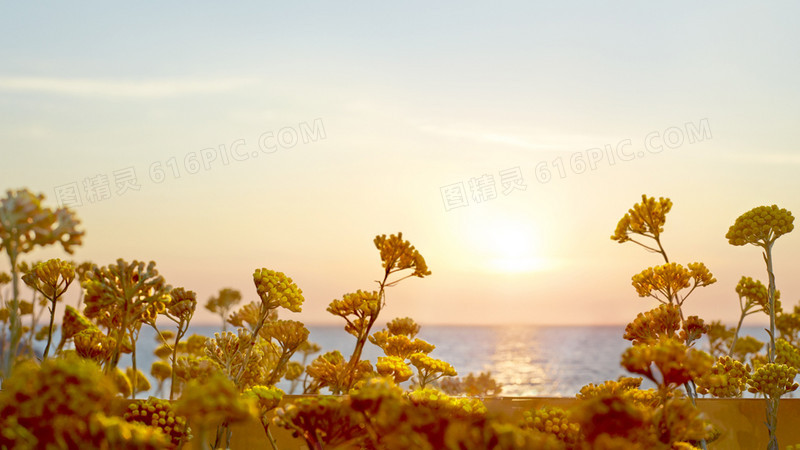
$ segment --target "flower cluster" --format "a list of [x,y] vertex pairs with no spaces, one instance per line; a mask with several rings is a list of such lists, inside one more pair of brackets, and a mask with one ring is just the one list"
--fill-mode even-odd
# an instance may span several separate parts
[[[753,307],[758,307],[767,314],[770,314],[769,305],[769,296],[768,289],[759,280],[754,280],[750,277],[743,276],[737,284],[735,290],[739,297],[740,301],[744,300],[741,306],[742,313],[746,315],[750,313]],[[776,289],[774,298],[776,313],[782,310],[780,302],[780,291]]]
[[448,363],[439,359],[433,358],[426,354],[422,353],[414,353],[408,358],[413,366],[417,368],[418,372],[417,383],[419,387],[423,388],[429,384],[444,376],[457,376],[456,370]]
[[752,336],[745,336],[736,340],[733,348],[731,354],[734,358],[740,361],[746,361],[749,355],[759,352],[765,344]]
[[737,246],[749,244],[760,246],[768,246],[781,236],[792,231],[794,218],[791,212],[785,209],[773,206],[761,206],[754,208],[738,217],[725,236],[731,244]]
[[401,383],[409,379],[413,374],[412,369],[406,364],[404,359],[397,356],[388,356],[384,357],[378,357],[376,368],[378,374],[384,377],[391,377],[395,383]]
[[583,401],[573,414],[572,418],[578,425],[587,443],[591,444],[586,448],[621,449],[643,449],[656,448],[655,440],[649,429],[648,413],[646,409],[637,405],[627,396],[616,394],[600,396]]
[[70,210],[63,208],[54,211],[42,205],[44,198],[42,194],[35,195],[26,189],[14,191],[7,191],[7,196],[0,200],[0,250],[12,251],[18,254],[29,252],[37,246],[44,246],[59,243],[67,253],[73,253],[73,247],[81,245],[84,232],[77,230],[77,226],[80,222]]
[[383,267],[387,276],[391,273],[407,269],[413,269],[412,276],[422,278],[431,274],[424,259],[421,255],[409,241],[402,239],[402,233],[388,236],[384,235],[376,236],[374,240],[374,244],[379,251]]
[[[381,306],[381,301],[380,294],[376,291],[367,292],[362,290],[358,290],[354,293],[345,294],[341,300],[335,299],[328,306],[327,311],[332,314],[344,318],[347,322],[345,329],[348,333],[357,337],[364,336],[367,331],[367,327],[371,324],[373,317],[378,314]],[[350,316],[354,316],[351,320]]]
[[[692,348],[688,348],[684,343],[676,339],[662,339],[652,345],[635,345],[627,349],[622,356],[622,364],[628,371],[645,376],[661,386],[679,386],[708,372],[713,364],[713,358],[706,353]],[[653,365],[657,368],[661,376],[657,378],[651,369]]]
[[793,382],[798,373],[797,369],[788,366],[784,364],[771,363],[767,363],[756,369],[748,383],[749,385],[748,391],[752,393],[760,393],[769,398],[776,399],[787,393],[798,389],[798,383]]
[[546,433],[555,435],[557,439],[563,442],[569,447],[574,447],[581,438],[580,433],[580,427],[577,422],[572,421],[568,412],[560,408],[548,407],[544,407],[537,410],[529,411],[525,411],[522,422],[520,426],[537,430]]
[[[109,412],[116,390],[110,380],[102,374],[97,365],[89,361],[74,358],[51,358],[43,361],[40,367],[33,363],[18,364],[11,376],[4,380],[0,396],[0,430],[0,447],[15,448],[20,441],[33,439],[34,444],[27,448],[79,448],[82,443],[91,440],[91,433],[87,426],[96,414]],[[8,443],[5,431],[7,425],[14,435],[12,442]]]
[[47,261],[36,264],[27,274],[22,277],[23,281],[30,287],[41,293],[43,296],[52,302],[61,297],[75,278],[75,269],[72,263],[66,262],[59,259],[52,259]]
[[134,403],[129,404],[128,409],[122,417],[129,422],[141,423],[157,429],[169,437],[171,444],[171,448],[180,448],[180,446],[187,438],[190,434],[190,430],[184,417],[175,414],[171,403],[166,400],[151,397],[147,401]]
[[389,334],[397,336],[401,335],[406,336],[410,339],[413,339],[419,332],[421,328],[412,318],[408,317],[396,318],[386,324],[386,328]]
[[282,390],[273,386],[256,385],[246,390],[242,394],[244,398],[249,398],[255,404],[258,411],[258,416],[262,424],[265,428],[269,426],[270,421],[268,417],[268,413],[277,407],[280,403],[284,395]]
[[241,396],[238,389],[233,382],[222,374],[217,373],[211,376],[204,382],[197,380],[190,380],[186,385],[180,398],[175,404],[174,410],[176,414],[187,418],[189,422],[196,424],[201,428],[205,429],[217,426],[220,422],[234,423],[243,421],[251,417],[257,417],[255,405],[251,400]]
[[796,369],[800,370],[800,350],[787,341],[780,338],[776,340],[776,353],[775,362],[779,364],[784,364]]
[[274,425],[291,430],[295,437],[302,437],[313,448],[323,448],[323,444],[334,448],[343,444],[358,442],[364,439],[363,419],[347,407],[346,398],[342,397],[321,396],[297,399],[285,407],[280,407],[275,410]]
[[739,361],[726,356],[718,357],[716,362],[707,373],[697,379],[697,392],[704,395],[709,394],[715,397],[722,398],[732,398],[739,397],[746,389],[750,376],[751,368]]
[[634,345],[654,343],[661,338],[675,337],[676,333],[681,327],[680,309],[676,305],[662,304],[652,310],[643,313],[639,313],[635,319],[626,326],[625,332],[623,338],[632,341]]
[[[250,302],[232,313],[227,320],[228,323],[236,327],[243,327],[246,325],[251,331],[255,328],[261,317],[261,306],[255,302]],[[265,320],[270,321],[277,320],[277,312],[274,310],[270,310]]]
[[263,268],[255,270],[253,277],[257,292],[263,303],[270,310],[275,309],[280,306],[285,308],[293,312],[300,312],[302,303],[305,301],[301,289],[287,276],[283,273]]
[[689,263],[688,268],[673,262],[649,268],[632,277],[632,284],[640,297],[653,297],[663,303],[682,303],[683,299],[678,297],[678,292],[685,288],[705,287],[717,281],[702,262]]
[[657,239],[663,231],[663,227],[666,220],[666,214],[671,210],[672,204],[670,199],[661,197],[657,201],[655,198],[642,195],[642,202],[636,204],[623,217],[619,222],[611,239],[621,243],[631,240],[630,235],[636,234]]
[[470,373],[462,379],[455,377],[449,377],[441,379],[440,384],[440,388],[446,393],[450,395],[465,395],[471,397],[491,397],[499,395],[502,390],[502,386],[491,376],[491,372],[482,372],[477,375]]

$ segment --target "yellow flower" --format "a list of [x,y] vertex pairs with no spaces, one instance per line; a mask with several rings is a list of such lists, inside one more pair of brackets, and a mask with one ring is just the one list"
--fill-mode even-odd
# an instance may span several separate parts
[[269,310],[274,309],[280,306],[295,312],[300,312],[302,303],[305,301],[301,289],[287,276],[283,273],[264,268],[255,270],[253,277],[257,292],[262,301]]
[[[741,302],[744,298],[745,302],[742,305],[743,313],[748,314],[754,306],[757,306],[767,314],[770,314],[769,307],[769,298],[768,289],[760,281],[747,277],[742,276],[735,289]],[[780,295],[780,290],[775,290],[775,306],[776,312],[781,312]]]
[[780,338],[776,340],[776,357],[775,362],[779,364],[785,364],[793,368],[800,370],[800,350],[784,339]]
[[709,326],[705,324],[703,320],[697,316],[689,316],[684,322],[679,337],[688,345],[697,340],[704,334],[708,332]]
[[402,358],[395,356],[390,356],[386,357],[378,357],[376,367],[377,373],[384,377],[391,377],[395,383],[401,383],[409,379],[413,375],[413,371],[411,369]]
[[635,344],[642,344],[653,343],[664,337],[674,337],[681,325],[680,310],[676,305],[663,304],[658,307],[644,313],[639,313],[633,322],[629,323],[626,327],[623,338],[631,341]]
[[[228,323],[236,327],[244,327],[246,324],[252,331],[259,322],[262,313],[259,304],[255,302],[250,302],[231,314],[227,320]],[[277,320],[277,312],[270,309],[265,321],[272,321]]]
[[[713,364],[713,358],[706,353],[686,346],[683,342],[673,338],[667,338],[648,345],[635,345],[627,349],[622,356],[622,365],[631,372],[645,376],[660,385],[667,386],[679,386],[708,372]],[[652,364],[660,371],[661,377],[655,376],[651,369]]]
[[395,318],[386,325],[387,330],[394,335],[404,335],[412,339],[417,335],[421,328],[411,317],[406,317],[402,318]]
[[42,361],[40,366],[33,363],[18,364],[10,376],[3,381],[3,388],[0,392],[0,424],[11,418],[34,436],[38,442],[35,448],[81,448],[81,444],[89,439],[87,425],[93,416],[99,413],[110,411],[116,391],[112,383],[101,371],[95,363],[76,357],[68,358],[52,358]]
[[169,301],[166,305],[167,310],[174,318],[187,322],[191,319],[195,311],[197,302],[196,297],[196,293],[192,291],[188,291],[179,287],[171,290],[168,297]]
[[718,359],[709,372],[696,379],[698,394],[710,394],[715,397],[722,398],[727,398],[740,397],[747,387],[747,383],[750,377],[750,367],[745,365],[741,362],[733,359],[727,356],[723,356]]
[[745,361],[748,355],[760,351],[764,344],[757,339],[751,336],[744,336],[739,338],[738,338],[732,352],[734,358],[741,361]]
[[[651,296],[658,299],[663,302],[672,303],[677,300],[677,293],[682,289],[690,287],[690,282],[692,278],[691,272],[680,264],[674,263],[669,263],[659,266],[651,267],[632,277],[632,283],[640,297]],[[661,294],[662,298],[657,294]]]
[[245,398],[249,398],[256,406],[258,410],[258,415],[262,424],[265,428],[269,426],[270,421],[268,417],[268,412],[276,408],[280,403],[284,395],[282,390],[273,386],[269,386],[257,385],[244,391],[242,395]]
[[486,417],[487,409],[483,402],[478,399],[470,398],[459,398],[451,397],[436,389],[428,388],[423,388],[412,391],[408,394],[408,398],[414,406],[430,409],[446,417],[451,417],[457,419],[480,420]]
[[672,444],[672,448],[694,448],[689,446],[689,442],[695,442],[705,439],[709,439],[713,434],[713,427],[704,418],[700,411],[686,398],[675,398],[666,401],[664,407],[655,410],[652,420],[660,433],[659,441]]
[[22,278],[26,285],[39,292],[51,302],[56,301],[61,297],[75,278],[75,270],[73,264],[57,259],[51,259],[45,262],[38,263],[26,274]]
[[170,448],[178,448],[179,445],[190,436],[190,430],[186,421],[185,417],[175,414],[172,404],[167,400],[150,397],[144,402],[137,402],[129,404],[128,409],[122,417],[129,423],[139,423],[156,429],[162,432],[170,441]]
[[[648,410],[638,405],[629,397],[617,394],[612,394],[589,399],[581,402],[573,414],[572,419],[577,422],[587,442],[592,445],[586,448],[615,449],[632,449],[636,448],[645,449],[656,448],[656,440],[650,431],[650,426]],[[610,441],[618,442],[617,446],[603,446]]]
[[546,406],[537,410],[523,412],[523,418],[520,427],[533,429],[553,435],[569,447],[575,446],[581,438],[580,427],[578,423],[572,421],[568,412],[560,408]]
[[761,206],[754,208],[738,217],[725,236],[731,244],[737,246],[749,244],[765,247],[770,245],[779,237],[792,231],[794,218],[788,210],[774,206]]
[[793,391],[797,389],[799,385],[793,381],[798,373],[797,369],[788,366],[784,364],[771,363],[767,363],[756,369],[749,382],[749,386],[748,391],[752,393],[760,393],[770,398],[779,398],[785,394]]
[[76,448],[111,448],[123,450],[158,450],[166,448],[171,448],[169,436],[163,433],[160,429],[140,423],[131,423],[118,416],[110,416],[101,413],[91,417],[88,426],[91,437]]
[[71,338],[76,334],[84,330],[93,326],[91,322],[70,305],[66,305],[62,323],[62,333],[61,340],[63,342]]
[[98,363],[103,363],[109,359],[113,351],[116,344],[115,340],[106,336],[96,327],[92,326],[74,335],[73,340],[76,352],[80,356],[92,360]]
[[172,374],[172,367],[169,363],[159,360],[157,360],[152,363],[151,368],[151,375],[157,380],[161,383],[170,378]]
[[[341,300],[332,300],[326,311],[343,318],[348,322],[345,328],[347,332],[359,338],[367,332],[367,327],[372,317],[377,314],[381,306],[381,301],[379,293],[375,291],[368,292],[360,290],[356,291],[358,292],[345,294]],[[349,316],[355,316],[352,320]]]
[[396,235],[392,235],[388,237],[384,234],[375,237],[374,244],[379,251],[383,267],[387,276],[392,273],[407,269],[413,269],[412,276],[422,278],[431,274],[424,259],[411,243],[402,239],[402,232]]
[[444,376],[457,376],[456,370],[447,362],[433,358],[423,353],[414,353],[408,358],[413,366],[417,368],[419,375],[417,379],[417,383],[421,388],[425,388],[427,384],[436,380]]
[[300,363],[295,361],[290,361],[286,367],[286,373],[284,374],[284,378],[291,381],[298,380],[305,370],[304,366]]
[[302,322],[290,320],[276,320],[265,324],[260,331],[260,335],[266,339],[275,339],[286,353],[294,353],[302,343],[306,341],[309,335],[309,331]]
[[256,417],[258,413],[255,405],[251,398],[245,398],[240,395],[238,389],[230,379],[218,373],[211,376],[204,383],[197,380],[190,380],[184,388],[181,396],[175,404],[174,410],[176,414],[186,417],[188,421],[204,428],[215,427],[223,421],[234,423],[244,421],[251,417]]
[[59,243],[67,253],[73,253],[73,247],[81,245],[81,239],[85,232],[77,230],[79,221],[72,211],[65,208],[61,208],[54,211],[41,205],[45,196],[41,194],[36,195],[25,189],[15,191],[7,190],[7,196],[0,200],[0,251],[12,246],[18,253],[28,253],[38,246],[44,246]]
[[670,199],[661,197],[657,201],[655,198],[642,195],[642,202],[636,204],[629,211],[619,222],[614,234],[611,239],[621,243],[631,240],[630,235],[637,234],[657,239],[663,231],[667,213],[671,210],[672,204]]
[[[139,369],[137,369],[135,376],[136,393],[147,391],[151,389],[151,385],[145,374]],[[125,372],[126,376],[133,386],[134,378],[134,373],[132,367],[128,367]]]
[[379,331],[369,337],[370,341],[381,348],[387,356],[395,356],[405,360],[415,353],[429,353],[435,349],[435,346],[417,338],[412,341],[405,335],[391,335],[386,331]]
[[273,424],[290,430],[295,437],[302,437],[310,448],[336,448],[345,444],[357,446],[368,437],[364,432],[364,421],[363,416],[350,409],[344,397],[321,396],[317,397],[295,399],[291,404],[276,409]]
[[449,395],[465,395],[469,397],[493,397],[499,395],[502,390],[502,386],[491,376],[491,372],[482,372],[477,375],[470,373],[462,379],[454,377],[443,378],[440,382],[440,388]]

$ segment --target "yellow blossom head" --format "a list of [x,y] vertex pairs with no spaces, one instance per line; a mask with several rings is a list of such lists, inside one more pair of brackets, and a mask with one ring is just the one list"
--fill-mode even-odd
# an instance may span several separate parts
[[413,269],[412,275],[421,278],[431,274],[423,257],[410,242],[402,239],[402,232],[388,237],[384,234],[375,237],[374,243],[380,254],[382,265],[385,270],[386,275],[395,272],[407,269]]
[[761,206],[754,208],[738,217],[725,236],[731,245],[739,246],[749,244],[765,247],[770,245],[779,237],[792,231],[794,218],[791,212],[775,205],[770,206]]
[[302,290],[293,282],[291,278],[280,272],[262,268],[255,271],[253,277],[257,292],[263,303],[270,310],[274,309],[280,306],[285,308],[293,312],[300,312],[304,298],[302,294]]
[[417,335],[421,328],[411,317],[405,317],[403,318],[396,318],[389,322],[386,327],[390,334],[395,335],[404,335],[412,339]]
[[[769,309],[769,295],[767,287],[763,285],[760,281],[749,277],[742,276],[735,289],[736,292],[741,300],[745,299],[745,312],[749,312],[750,308],[757,306],[767,314],[770,314]],[[780,302],[780,291],[776,289],[774,299],[776,312],[780,312],[782,308]]]
[[716,363],[712,366],[711,370],[696,380],[698,394],[710,394],[715,397],[722,398],[729,398],[740,397],[747,387],[747,383],[750,378],[750,367],[737,360],[735,360],[726,355],[718,358]]
[[242,397],[233,382],[224,375],[218,373],[211,376],[203,383],[193,379],[187,383],[180,398],[175,404],[174,411],[178,414],[188,418],[190,422],[196,423],[205,428],[215,427],[223,421],[230,423],[240,422],[257,415],[256,405],[250,397]]
[[30,287],[41,293],[44,297],[51,301],[58,300],[64,293],[75,278],[75,270],[73,264],[56,258],[43,262],[38,263],[31,268],[29,272],[22,277],[23,281]]
[[666,214],[671,210],[672,204],[670,199],[661,197],[657,201],[655,198],[642,195],[642,202],[635,204],[619,222],[611,239],[621,243],[631,240],[630,235],[637,234],[653,238],[658,238],[663,231],[663,227],[666,220]]
[[413,371],[411,369],[402,358],[395,356],[389,356],[385,357],[378,357],[376,368],[377,372],[382,376],[392,378],[395,383],[401,383],[409,379],[413,375]]
[[784,364],[768,363],[757,368],[748,383],[749,385],[748,391],[752,393],[760,393],[770,398],[779,398],[785,394],[793,391],[798,388],[798,384],[794,380],[798,373],[797,369]]

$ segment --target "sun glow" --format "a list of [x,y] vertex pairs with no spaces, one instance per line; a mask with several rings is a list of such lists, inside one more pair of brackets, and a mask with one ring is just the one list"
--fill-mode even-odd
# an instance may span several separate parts
[[480,266],[484,269],[502,273],[517,273],[544,270],[547,266],[547,261],[540,256],[541,249],[538,240],[539,234],[537,228],[526,221],[520,220],[516,221],[512,220],[499,219],[473,224],[470,240],[478,257]]

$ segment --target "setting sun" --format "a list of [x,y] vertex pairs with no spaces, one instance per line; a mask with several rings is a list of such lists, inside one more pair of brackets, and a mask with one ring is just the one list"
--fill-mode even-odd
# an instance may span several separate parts
[[479,257],[479,262],[481,269],[504,273],[512,273],[531,272],[546,269],[547,261],[540,256],[541,246],[538,238],[539,233],[535,226],[524,220],[504,218],[497,218],[475,223],[471,231],[470,241]]

